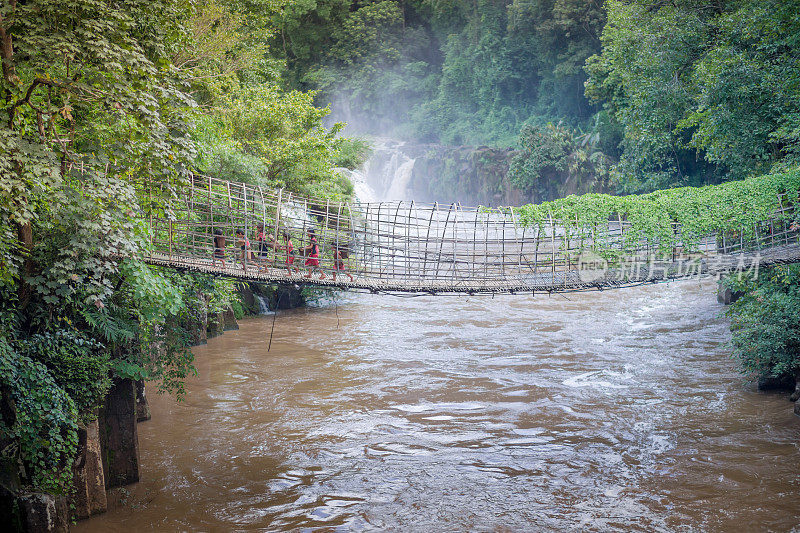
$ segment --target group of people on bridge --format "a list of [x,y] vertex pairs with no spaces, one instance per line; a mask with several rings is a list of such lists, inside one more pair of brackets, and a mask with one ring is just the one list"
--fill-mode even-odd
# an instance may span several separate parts
[[[287,276],[292,276],[292,271],[299,274],[299,268],[294,262],[298,251],[305,259],[304,266],[309,270],[304,278],[311,278],[314,272],[319,272],[319,279],[325,279],[326,275],[321,267],[320,260],[322,255],[320,246],[313,228],[307,229],[307,238],[308,244],[296,251],[290,234],[286,229],[281,232],[283,242],[279,243],[272,231],[265,231],[264,223],[257,223],[255,239],[258,244],[257,250],[252,250],[251,243],[243,229],[235,229],[236,239],[235,245],[238,249],[234,256],[245,270],[251,265],[264,272],[269,268],[275,268],[275,260],[282,251]],[[333,264],[332,277],[335,282],[339,273],[347,275],[352,282],[354,277],[345,270],[345,260],[349,255],[347,249],[333,244],[330,248],[333,256]],[[212,256],[212,263],[215,267],[219,260],[224,269],[226,265],[226,238],[221,229],[215,229],[213,239],[214,250]]]

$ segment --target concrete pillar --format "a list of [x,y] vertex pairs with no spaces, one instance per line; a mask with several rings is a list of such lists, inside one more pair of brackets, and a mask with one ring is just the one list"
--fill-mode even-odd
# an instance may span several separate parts
[[232,307],[228,306],[223,312],[224,331],[236,330],[240,329]]
[[72,501],[75,517],[79,519],[87,518],[93,515],[102,513],[107,510],[107,502],[99,432],[99,424],[97,420],[88,424],[86,428],[80,428],[78,434],[79,442],[76,460],[73,470],[73,496]]
[[139,456],[137,422],[136,391],[135,383],[132,379],[116,380],[106,398],[105,404],[101,410],[99,418],[103,468],[106,488],[121,486],[139,481]]
[[137,422],[143,422],[151,419],[151,413],[148,401],[146,395],[145,384],[143,380],[136,381],[136,398],[137,418]]

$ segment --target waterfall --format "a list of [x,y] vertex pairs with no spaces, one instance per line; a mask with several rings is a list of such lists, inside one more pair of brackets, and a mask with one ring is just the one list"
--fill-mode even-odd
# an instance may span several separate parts
[[412,176],[413,169],[416,159],[409,159],[397,168],[395,172],[385,199],[390,200],[405,200],[409,199],[407,189]]
[[271,314],[272,312],[269,307],[269,303],[268,299],[258,294],[253,294],[259,307],[259,314],[262,315]]
[[373,149],[371,157],[364,164],[362,169],[353,171],[345,169],[336,169],[353,183],[357,199],[363,202],[371,202],[395,200],[407,200],[411,195],[409,188],[413,174],[414,164],[417,159],[409,156],[404,150],[405,143],[386,139],[378,139],[373,142]]
[[353,184],[355,197],[358,201],[365,202],[374,202],[378,201],[376,192],[370,185],[364,172],[359,170],[352,170],[345,168],[336,168],[335,170],[345,177]]

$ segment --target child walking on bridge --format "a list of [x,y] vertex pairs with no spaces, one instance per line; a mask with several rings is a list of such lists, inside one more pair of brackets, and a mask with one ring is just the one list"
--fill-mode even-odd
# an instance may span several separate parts
[[[284,245],[277,248],[286,251],[286,258],[285,263],[287,272],[286,276],[292,276],[292,269],[295,257],[295,254],[291,238],[288,231],[283,231],[282,235],[283,237]],[[296,274],[299,271],[296,267],[294,269]]]
[[216,267],[217,260],[221,261],[222,268],[225,268],[225,249],[226,243],[225,238],[221,229],[215,229],[213,233],[214,233],[213,241],[214,245],[214,250],[212,256],[212,266]]
[[313,271],[318,270],[320,271],[320,280],[325,279],[325,275],[320,268],[319,257],[319,247],[314,230],[312,229],[308,229],[309,244],[303,248],[303,252],[306,257],[305,266],[310,267],[305,278],[311,278]]
[[246,270],[249,261],[253,260],[253,255],[251,251],[251,245],[249,240],[246,236],[244,230],[240,229],[236,230],[237,245],[240,246],[241,252],[240,257],[242,264],[242,268]]
[[267,239],[265,231],[264,224],[262,223],[257,223],[256,238],[258,242],[258,250],[257,261],[261,262],[260,269],[266,271],[269,260],[269,256],[270,250],[276,250],[280,249],[274,237],[271,233]]
[[345,249],[341,249],[333,245],[334,269],[332,274],[332,278],[335,283],[337,277],[337,273],[340,272],[348,276],[351,282],[352,282],[354,278],[349,272],[345,272],[345,268],[344,261],[348,256],[348,251]]

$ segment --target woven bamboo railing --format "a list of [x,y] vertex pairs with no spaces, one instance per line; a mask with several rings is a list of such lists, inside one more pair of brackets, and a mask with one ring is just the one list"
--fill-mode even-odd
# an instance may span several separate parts
[[[139,192],[150,233],[150,244],[145,261],[153,264],[265,282],[300,283],[384,292],[443,293],[495,293],[575,290],[626,286],[646,282],[759,268],[766,265],[800,261],[797,226],[792,224],[794,206],[782,201],[780,210],[748,232],[742,231],[693,237],[691,254],[682,245],[681,227],[674,225],[675,238],[666,254],[660,243],[641,239],[631,242],[630,224],[620,218],[600,227],[571,228],[554,218],[529,228],[519,223],[519,212],[512,208],[491,209],[463,207],[459,204],[423,204],[412,202],[343,203],[300,197],[281,189],[277,191],[193,174],[186,182],[140,184]],[[319,268],[307,269],[302,249],[309,245],[309,230],[314,230],[319,246]],[[213,260],[215,229],[225,237],[224,262]],[[284,232],[289,236],[295,251],[293,268],[288,268]],[[236,230],[242,230],[252,245],[244,254],[237,242]],[[264,226],[265,246],[260,250],[255,231],[259,223]],[[615,255],[610,263],[601,258]],[[335,257],[336,249],[345,257]]]

